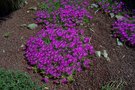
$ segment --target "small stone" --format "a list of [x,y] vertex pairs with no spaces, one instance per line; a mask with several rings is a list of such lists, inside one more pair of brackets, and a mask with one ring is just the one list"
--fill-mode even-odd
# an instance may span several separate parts
[[93,3],[92,5],[91,3],[91,8],[98,8],[99,6],[97,4]]
[[5,53],[5,50],[2,50],[3,53]]
[[33,10],[36,11],[37,9],[37,7],[33,7],[35,6],[31,7],[30,6],[29,10]]
[[27,28],[32,30],[38,27],[38,25],[34,23],[30,24],[27,26]]
[[24,2],[27,6],[28,2],[27,1]]
[[20,47],[23,48],[26,46],[22,44]]
[[117,20],[118,18],[118,20],[124,18],[124,16],[120,15],[117,15],[115,16]]
[[23,24],[19,26],[23,27],[26,27],[28,25],[26,24]]
[[28,14],[30,11],[27,11]]
[[24,38],[22,35],[20,39],[23,40]]
[[101,57],[101,51],[97,51],[95,52],[97,57]]
[[114,18],[115,14],[114,16],[114,13],[110,13],[111,18]]
[[117,45],[122,46],[123,46],[123,44],[117,37],[116,41],[117,39]]
[[110,62],[110,57],[109,59],[108,54],[106,50],[105,51],[104,49],[102,54],[105,59]]
[[81,26],[83,26],[83,23],[80,23]]
[[10,34],[10,32],[6,32],[3,36],[6,38],[8,38]]

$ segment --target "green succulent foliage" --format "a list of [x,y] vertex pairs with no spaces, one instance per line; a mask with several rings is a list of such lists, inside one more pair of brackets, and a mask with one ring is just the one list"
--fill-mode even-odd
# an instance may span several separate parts
[[49,8],[47,4],[43,2],[39,4],[39,8],[42,10],[47,10]]
[[[39,8],[42,10],[47,10],[49,13],[53,11],[54,10],[58,10],[61,6],[60,1],[59,0],[56,2],[52,1],[54,0],[50,0],[48,1],[50,2],[46,3],[45,2],[39,3]],[[50,7],[49,8],[48,3],[53,4],[52,5],[52,7]]]
[[15,72],[7,70],[9,71],[7,71],[3,69],[0,69],[0,90],[43,90],[33,82],[32,81],[30,77],[25,73],[24,73],[17,71]]
[[58,10],[59,9],[61,5],[60,2],[54,2],[55,9]]
[[90,22],[89,18],[85,17],[84,16],[83,20],[85,23],[89,23]]
[[48,38],[43,38],[43,40],[46,44],[50,44],[51,42],[52,41]]

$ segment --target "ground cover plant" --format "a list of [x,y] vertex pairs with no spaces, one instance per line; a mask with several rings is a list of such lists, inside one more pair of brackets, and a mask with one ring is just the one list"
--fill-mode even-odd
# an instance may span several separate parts
[[25,73],[14,71],[9,70],[7,71],[3,69],[0,69],[0,90],[43,90],[31,80],[30,76]]
[[[90,37],[85,37],[84,34],[84,30],[77,28],[77,26],[84,21],[88,21],[93,18],[92,17],[87,11],[87,10],[82,7],[75,7],[67,3],[69,2],[65,0],[64,4],[61,3],[63,7],[59,7],[54,11],[47,10],[49,11],[44,10],[38,11],[36,14],[37,18],[36,19],[38,24],[42,24],[43,28],[35,37],[31,37],[28,41],[26,47],[27,45],[26,52],[26,56],[30,65],[31,65],[35,68],[36,68],[39,73],[42,73],[43,79],[46,82],[50,81],[48,80],[50,79],[54,80],[55,83],[66,83],[72,81],[73,81],[73,75],[77,72],[83,71],[84,70],[90,68],[93,59],[92,57],[95,51],[94,51],[93,47],[90,43]],[[57,3],[56,8],[58,4]]]
[[97,3],[101,8],[102,9],[103,9],[105,13],[111,13],[118,14],[122,13],[122,12],[124,9],[124,3],[122,1],[114,0],[93,0],[97,2]]
[[126,5],[121,1],[115,0],[116,1],[110,0],[97,0],[97,2],[104,11],[104,12],[109,13],[113,13],[115,17],[116,14],[117,15],[116,18],[117,18],[113,25],[113,35],[115,38],[119,38],[122,42],[129,45],[129,46],[133,46],[134,48],[135,42],[135,25],[134,20],[135,22],[135,17],[131,15],[128,15],[128,12],[124,12],[128,9],[126,9]]
[[135,21],[135,16],[131,17],[127,15],[127,16],[124,17],[116,21],[113,26],[114,31],[114,35],[116,38],[120,38],[121,41],[128,44],[129,45],[134,47],[135,45],[135,26],[134,19]]

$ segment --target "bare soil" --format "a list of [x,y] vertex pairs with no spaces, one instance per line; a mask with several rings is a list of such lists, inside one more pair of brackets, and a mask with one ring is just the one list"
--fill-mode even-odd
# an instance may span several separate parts
[[[93,45],[96,51],[100,51],[107,50],[108,56],[109,54],[110,61],[108,61],[104,58],[97,58],[94,62],[94,68],[90,70],[85,71],[81,73],[76,74],[74,83],[65,85],[58,86],[51,84],[48,85],[50,89],[51,90],[101,90],[101,86],[110,82],[111,81],[117,81],[121,80],[127,83],[125,85],[125,90],[135,90],[135,48],[131,48],[124,46],[118,46],[116,43],[116,39],[112,38],[111,31],[111,24],[113,23],[114,19],[112,19],[106,15],[99,12],[95,14],[93,10],[91,13],[94,17],[94,19],[90,22],[94,23],[88,28],[93,28],[93,31],[87,30],[86,32],[90,34],[92,37],[91,42]],[[23,49],[26,42],[29,37],[36,34],[41,28],[42,27],[39,27],[34,30],[30,30],[24,27],[20,27],[20,25],[34,23],[33,17],[34,18],[35,18],[34,11],[29,11],[31,12],[27,13],[29,7],[36,6],[39,1],[40,0],[29,0],[27,5],[21,9],[18,10],[9,15],[6,19],[0,21],[0,68],[18,70],[29,73],[31,76],[33,81],[39,82],[37,83],[40,85],[44,84],[39,80],[41,80],[41,76],[37,74],[32,72],[32,71],[27,69],[28,66],[24,56],[24,51]],[[5,33],[9,33],[9,37],[4,37]],[[58,87],[58,89],[55,88]]]

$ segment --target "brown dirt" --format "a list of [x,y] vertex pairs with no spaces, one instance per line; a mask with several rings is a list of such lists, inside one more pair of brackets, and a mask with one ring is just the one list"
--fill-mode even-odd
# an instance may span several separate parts
[[[40,30],[40,28],[38,28],[34,30],[30,30],[24,27],[19,27],[23,24],[27,24],[34,23],[33,17],[34,19],[35,17],[35,12],[31,11],[29,12],[31,13],[27,13],[29,7],[36,6],[37,6],[37,4],[38,0],[29,0],[27,5],[21,9],[16,11],[12,13],[8,16],[5,16],[7,17],[3,19],[5,20],[1,20],[0,25],[0,57],[0,67],[2,68],[9,69],[18,70],[30,73],[34,81],[36,79],[34,78],[40,77],[37,80],[39,81],[41,77],[37,76],[37,74],[33,74],[32,72],[27,70],[26,67],[28,67],[26,60],[23,58],[25,58],[24,55],[23,47],[21,47],[23,44],[24,46],[27,40],[30,36],[35,34],[36,32]],[[7,33],[9,33],[9,37],[7,38],[6,38],[3,36]]]
[[[96,58],[96,62],[95,60],[94,63],[93,75],[91,75],[91,70],[88,70],[81,73],[78,73],[75,77],[75,82],[66,85],[58,86],[59,88],[57,90],[100,90],[101,86],[104,84],[108,83],[110,81],[119,81],[120,79],[126,82],[127,83],[125,89],[126,90],[135,90],[135,50],[134,48],[130,48],[123,46],[119,46],[116,44],[116,40],[111,36],[111,25],[114,20],[110,18],[106,15],[102,14],[99,12],[96,14],[93,13],[95,12],[91,12],[94,17],[94,18],[91,23],[95,23],[90,27],[95,31],[92,32],[88,30],[87,33],[91,33],[92,37],[92,43],[94,46],[95,50],[101,50],[99,51],[107,50],[108,54],[110,58],[110,62],[103,58]],[[42,82],[40,81],[41,77],[39,75],[32,72],[27,69],[28,66],[24,56],[24,52],[22,47],[20,46],[25,45],[25,44],[27,40],[31,35],[35,35],[35,33],[41,29],[40,27],[34,30],[30,30],[24,27],[20,27],[20,25],[25,24],[33,23],[34,22],[33,18],[35,17],[33,11],[30,11],[30,13],[27,13],[29,7],[33,6],[37,6],[37,2],[40,0],[29,0],[27,5],[21,9],[16,11],[13,13],[5,20],[0,22],[0,56],[1,60],[0,61],[0,68],[11,69],[16,70],[20,70],[24,72],[28,72],[31,76],[33,80],[38,82],[41,86]],[[56,90],[55,86],[51,84],[49,84],[50,90]],[[8,32],[10,33],[8,38],[5,38],[3,35]]]

